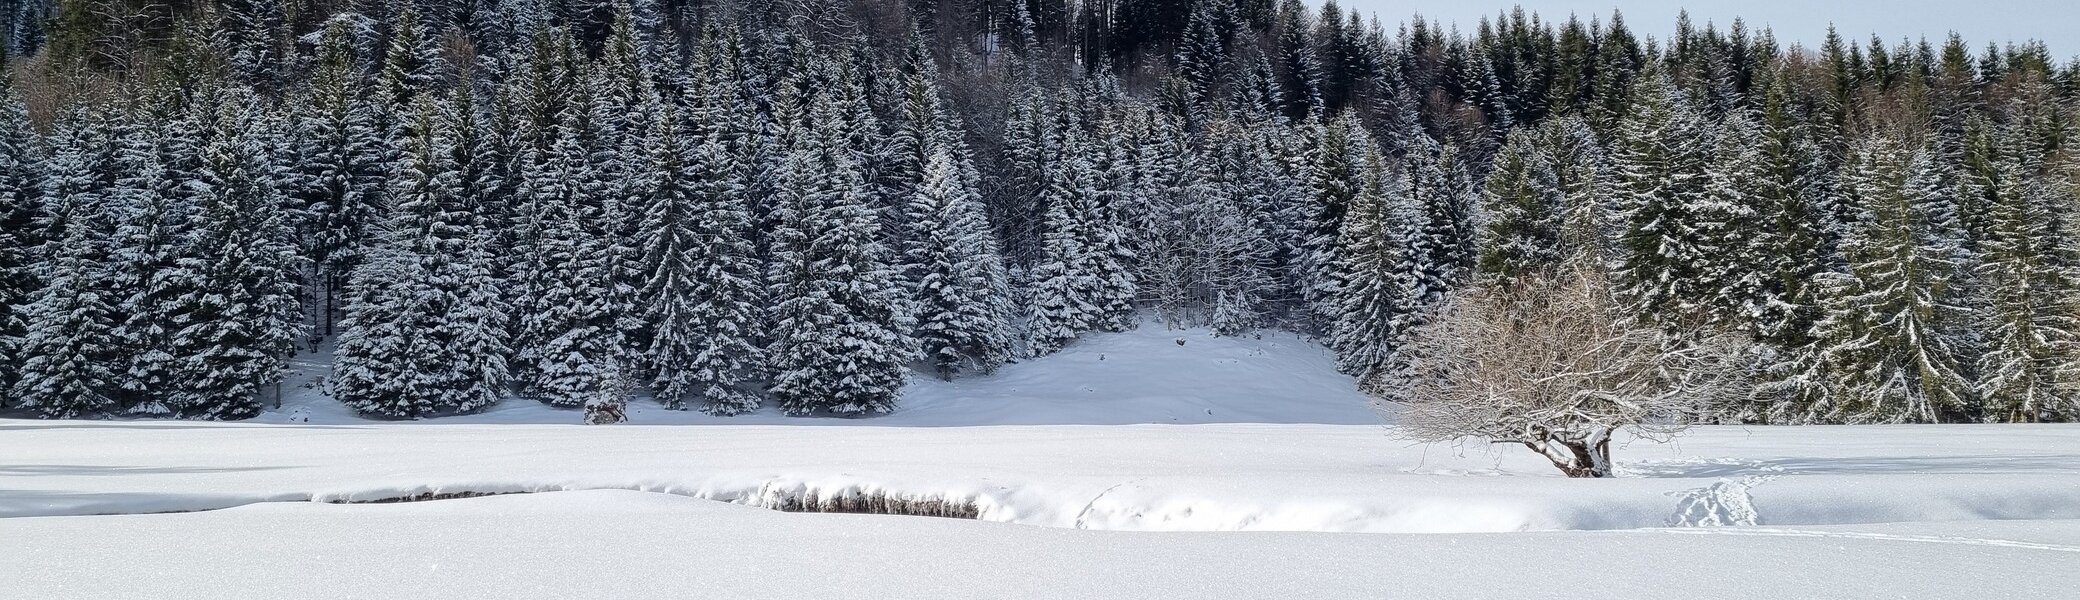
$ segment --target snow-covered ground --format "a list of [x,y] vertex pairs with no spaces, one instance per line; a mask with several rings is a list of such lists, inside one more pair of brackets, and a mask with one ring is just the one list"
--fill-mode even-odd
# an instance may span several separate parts
[[[631,424],[962,425],[1273,423],[1377,424],[1381,419],[1351,378],[1337,372],[1334,356],[1327,350],[1294,334],[1270,331],[1243,337],[1217,337],[1202,329],[1170,331],[1151,321],[1131,332],[1089,335],[1051,356],[1004,366],[992,375],[963,377],[950,382],[923,375],[914,376],[894,413],[869,419],[786,417],[773,408],[749,415],[716,418],[697,411],[670,411],[646,399],[637,399],[628,406]],[[300,356],[284,388],[282,406],[252,420],[260,422],[367,423],[321,392],[329,359],[323,352]],[[508,400],[479,413],[430,419],[434,423],[580,423],[582,411],[549,407],[534,401]]]
[[[486,414],[403,423],[363,421],[306,392],[254,423],[0,421],[0,598],[710,598],[2068,598],[2080,567],[2080,426],[1705,427],[1668,444],[1634,441],[1617,448],[1621,479],[1570,481],[1520,447],[1418,445],[1397,438],[1316,347],[1291,337],[1228,339],[1146,330],[1092,339],[1062,356],[1008,367],[996,377],[916,384],[898,414],[876,419],[711,418],[639,405],[630,426],[580,426],[573,414],[511,401]],[[805,499],[866,495],[975,506],[978,519],[780,513],[763,509]],[[536,492],[398,504],[325,504],[417,496]]]

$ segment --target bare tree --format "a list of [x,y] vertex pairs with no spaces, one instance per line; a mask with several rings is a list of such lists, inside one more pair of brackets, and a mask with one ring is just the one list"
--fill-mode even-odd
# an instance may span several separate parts
[[1734,337],[1663,331],[1638,325],[1612,297],[1602,269],[1572,263],[1554,272],[1483,282],[1463,290],[1444,302],[1404,348],[1411,372],[1410,391],[1399,417],[1404,435],[1421,441],[1440,442],[1472,437],[1502,444],[1521,444],[1544,456],[1569,477],[1607,477],[1611,475],[1610,440],[1621,428],[1650,439],[1664,439],[1681,430],[1739,387],[1739,344]]

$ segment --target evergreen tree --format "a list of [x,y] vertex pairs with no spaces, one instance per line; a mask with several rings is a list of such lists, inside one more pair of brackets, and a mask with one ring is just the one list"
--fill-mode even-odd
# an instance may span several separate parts
[[1406,144],[1407,151],[1403,158],[1402,169],[1408,179],[1407,192],[1423,215],[1422,234],[1423,255],[1415,257],[1422,287],[1432,293],[1439,294],[1454,288],[1463,277],[1472,271],[1475,259],[1473,215],[1455,153],[1426,136],[1419,133]]
[[40,171],[44,164],[38,152],[38,140],[30,126],[27,113],[15,91],[12,77],[0,77],[0,390],[10,389],[18,377],[20,364],[28,358],[17,350],[21,336],[26,333],[26,316],[21,311],[41,284],[35,272],[37,264],[43,261],[40,250],[44,242],[37,224],[44,219]]
[[1681,286],[1700,310],[1703,322],[1712,326],[1758,334],[1757,316],[1774,301],[1764,291],[1765,279],[1771,276],[1757,252],[1767,232],[1755,207],[1763,203],[1754,192],[1756,182],[1766,179],[1756,141],[1759,133],[1747,117],[1736,112],[1722,119],[1712,141],[1714,145],[1706,169],[1703,193],[1696,197],[1697,203],[1686,210],[1691,222],[1678,225],[1691,232],[1694,279]]
[[332,318],[347,284],[384,214],[383,184],[392,169],[388,133],[379,129],[379,112],[364,82],[348,24],[336,20],[329,23],[321,39],[318,65],[297,121],[300,160],[297,166],[302,185],[291,193],[313,216],[303,237],[306,254],[319,271],[314,287],[319,295],[317,311],[325,336],[333,332]]
[[1563,258],[1560,240],[1564,196],[1554,169],[1535,145],[1532,131],[1520,129],[1512,133],[1498,155],[1483,188],[1483,201],[1487,217],[1478,264],[1480,273],[1508,278],[1539,272],[1556,265]]
[[973,190],[971,171],[956,163],[948,148],[940,148],[927,160],[924,181],[908,205],[913,240],[905,261],[917,271],[912,294],[916,305],[916,339],[922,351],[943,378],[950,379],[965,366],[987,373],[1010,358],[1010,337],[1007,331],[1008,292],[1004,269],[982,213],[979,197]]
[[2080,414],[2080,337],[2080,273],[2075,272],[2077,257],[2071,217],[2061,212],[2062,199],[2037,175],[2043,168],[2027,137],[2026,123],[2011,123],[1996,134],[1982,134],[1972,143],[1973,165],[1966,184],[1990,205],[1975,275],[1985,290],[1987,305],[1979,316],[1988,335],[1988,350],[1979,357],[1979,391],[1986,402],[1984,420],[2016,422],[2071,419]]
[[1422,263],[1428,253],[1424,226],[1428,221],[1407,190],[1408,183],[1395,174],[1386,172],[1378,149],[1367,149],[1358,166],[1365,182],[1353,199],[1339,239],[1339,278],[1343,283],[1338,295],[1338,313],[1330,343],[1337,351],[1341,370],[1359,377],[1361,384],[1376,392],[1391,389],[1398,348],[1405,339],[1435,289],[1427,288]]
[[55,418],[91,416],[114,410],[119,371],[115,333],[117,300],[106,293],[113,248],[109,237],[115,223],[108,206],[106,176],[114,170],[103,152],[109,133],[98,118],[75,114],[60,126],[48,164],[47,220],[43,225],[48,241],[33,275],[42,284],[20,309],[26,327],[14,348],[22,360],[12,394],[21,406]]
[[1614,178],[1623,222],[1618,239],[1619,253],[1618,286],[1621,297],[1636,305],[1643,319],[1673,327],[1693,320],[1710,293],[1697,270],[1703,246],[1694,212],[1705,200],[1710,140],[1706,138],[1702,119],[1657,65],[1640,75],[1631,103],[1632,113],[1624,119],[1613,159]]
[[204,127],[186,114],[146,116],[165,120],[133,129],[125,141],[118,165],[126,175],[119,180],[110,200],[121,208],[114,241],[114,260],[110,289],[116,296],[120,320],[115,335],[121,342],[121,385],[130,413],[158,416],[169,413],[179,359],[172,353],[171,336],[178,326],[177,301],[189,291],[180,286],[182,245],[189,239],[196,224],[193,212],[202,198],[187,179],[202,169],[202,141],[195,136]]
[[1307,193],[1311,200],[1300,263],[1303,297],[1324,331],[1341,311],[1337,297],[1342,283],[1336,279],[1337,266],[1341,261],[1336,242],[1342,231],[1342,222],[1352,199],[1363,187],[1362,161],[1366,148],[1375,145],[1370,136],[1354,119],[1347,115],[1319,128],[1315,146],[1312,150],[1313,163],[1308,172]]
[[392,114],[401,115],[409,113],[421,96],[430,94],[441,85],[446,66],[438,45],[439,40],[434,31],[423,22],[415,3],[407,2],[395,17],[392,27],[379,81],[385,108]]
[[240,94],[226,93],[221,101],[230,108],[216,125],[204,150],[199,185],[208,191],[199,199],[195,234],[183,247],[173,283],[185,292],[173,302],[180,325],[170,338],[170,353],[179,360],[172,376],[171,410],[184,418],[243,419],[259,414],[261,390],[279,381],[301,333],[298,273],[302,266],[284,210],[288,204],[275,184],[276,172],[268,149],[254,132],[267,131],[272,125],[255,116],[256,104]]
[[[878,414],[891,411],[908,375],[905,366],[915,355],[913,343],[907,336],[908,316],[903,314],[897,275],[886,261],[880,242],[880,223],[847,134],[853,116],[838,93],[815,93],[802,123],[795,124],[787,157],[779,172],[778,228],[772,233],[773,258],[768,277],[774,297],[772,343],[767,354],[773,374],[770,391],[786,413]],[[837,70],[826,61],[816,67],[826,72]]]
[[1931,422],[1958,418],[1967,408],[1972,388],[1958,361],[1954,329],[1966,315],[1959,315],[1952,286],[1961,252],[1953,235],[1954,217],[1940,194],[1928,186],[1933,168],[1929,155],[1915,152],[1899,142],[1880,138],[1862,144],[1847,179],[1862,214],[1843,246],[1850,270],[1831,282],[1824,317],[1816,327],[1829,393],[1809,409],[1819,419],[1835,422]]
[[1115,300],[1109,297],[1106,271],[1125,268],[1103,246],[1112,224],[1105,218],[1103,202],[1099,197],[1097,174],[1080,149],[1087,143],[1075,130],[1065,130],[1056,142],[1063,150],[1063,162],[1051,169],[1049,183],[1041,202],[1047,207],[1042,252],[1031,273],[1031,313],[1028,317],[1028,352],[1035,356],[1050,354],[1085,332],[1100,328],[1108,305]]
[[449,149],[455,125],[434,119],[431,101],[422,100],[391,195],[396,203],[377,251],[354,273],[353,294],[335,355],[333,373],[327,381],[330,394],[358,412],[387,418],[410,418],[474,410],[491,404],[503,395],[506,371],[503,320],[485,241],[484,221],[475,209]]
[[609,243],[599,232],[601,195],[588,142],[595,122],[589,119],[590,101],[581,97],[565,104],[553,129],[541,134],[548,147],[528,151],[518,195],[521,207],[516,248],[520,261],[514,273],[520,278],[514,305],[519,317],[513,372],[523,394],[556,407],[587,407],[589,419],[595,408],[603,414],[617,410],[625,389],[621,331],[611,304],[613,288]]

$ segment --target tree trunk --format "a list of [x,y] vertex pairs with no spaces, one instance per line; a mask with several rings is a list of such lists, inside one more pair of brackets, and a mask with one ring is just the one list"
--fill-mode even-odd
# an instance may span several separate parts
[[1593,436],[1590,441],[1554,441],[1549,443],[1565,449],[1564,455],[1557,450],[1549,451],[1537,444],[1526,442],[1525,445],[1547,457],[1555,467],[1571,478],[1605,478],[1613,476],[1608,435]]

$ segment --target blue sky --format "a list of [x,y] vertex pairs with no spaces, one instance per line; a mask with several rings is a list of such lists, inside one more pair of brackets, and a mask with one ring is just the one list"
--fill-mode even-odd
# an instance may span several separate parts
[[1655,0],[1355,0],[1340,0],[1341,5],[1376,14],[1391,27],[1419,11],[1430,19],[1450,24],[1455,21],[1465,30],[1471,31],[1482,15],[1493,15],[1519,4],[1532,11],[1563,20],[1568,13],[1608,15],[1613,9],[1623,9],[1628,24],[1637,32],[1663,38],[1671,31],[1678,11],[1687,8],[1700,27],[1708,20],[1724,26],[1737,16],[1745,18],[1752,28],[1767,24],[1784,43],[1799,42],[1815,47],[1831,21],[1851,39],[1866,40],[1874,32],[1893,42],[1903,37],[1941,40],[1951,29],[1961,33],[1977,49],[1990,40],[2041,39],[2048,43],[2054,56],[2080,55],[2080,0],[1694,0],[1686,3]]

